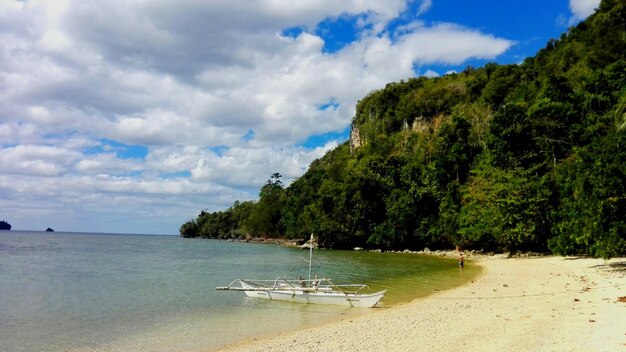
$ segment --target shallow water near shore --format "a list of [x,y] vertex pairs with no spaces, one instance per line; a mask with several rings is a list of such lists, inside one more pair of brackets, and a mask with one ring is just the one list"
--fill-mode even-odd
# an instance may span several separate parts
[[[355,314],[361,314],[369,310],[318,305],[306,305],[246,298],[243,293],[216,291],[215,286],[223,286],[238,278],[272,279],[287,274],[295,278],[308,272],[307,251],[275,245],[184,239],[174,236],[157,236],[1,231],[0,239],[0,351],[158,351],[211,350],[237,341],[320,324]],[[414,254],[316,250],[313,271],[332,278],[335,283],[367,283],[372,290],[388,289],[380,309],[462,284],[478,275],[478,269],[470,265],[459,271],[454,260]]]

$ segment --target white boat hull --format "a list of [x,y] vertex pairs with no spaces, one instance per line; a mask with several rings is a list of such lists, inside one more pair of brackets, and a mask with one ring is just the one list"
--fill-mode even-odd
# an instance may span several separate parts
[[368,285],[360,284],[350,284],[336,285],[327,278],[318,278],[317,274],[311,279],[313,244],[313,234],[309,240],[308,280],[301,277],[297,280],[280,277],[274,280],[258,280],[238,279],[223,287],[216,287],[217,290],[243,291],[249,297],[307,304],[319,304],[368,308],[376,306],[384,296],[386,290],[368,294],[359,292]]
[[371,294],[353,294],[336,291],[326,292],[318,291],[308,292],[294,289],[294,290],[259,291],[255,290],[248,291],[244,290],[245,294],[249,297],[283,301],[308,304],[319,304],[367,308],[374,307],[383,298],[385,291],[382,291]]

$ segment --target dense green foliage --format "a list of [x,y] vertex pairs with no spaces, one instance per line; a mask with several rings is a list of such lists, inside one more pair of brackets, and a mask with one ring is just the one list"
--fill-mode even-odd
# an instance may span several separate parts
[[435,78],[412,78],[370,93],[358,103],[351,136],[359,137],[361,143],[346,142],[312,163],[307,172],[288,187],[282,188],[279,174],[275,174],[261,190],[258,202],[237,202],[227,211],[201,214],[181,227],[181,236],[224,238],[252,235],[304,238],[314,232],[322,245],[335,248],[362,247],[392,249],[448,248],[455,245],[486,250],[530,250],[609,257],[626,253],[626,5],[621,0],[603,0],[596,13],[519,65],[498,65],[492,63],[477,69],[469,67],[461,73]]

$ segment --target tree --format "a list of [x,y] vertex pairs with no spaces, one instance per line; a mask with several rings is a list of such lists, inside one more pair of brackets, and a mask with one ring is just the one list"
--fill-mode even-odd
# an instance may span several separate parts
[[543,186],[539,179],[531,173],[522,169],[504,170],[483,165],[472,177],[463,191],[462,200],[462,206],[459,218],[460,228],[460,244],[466,247],[476,247],[485,249],[520,250],[544,250],[547,238],[546,229],[547,216],[546,211],[549,207],[549,190]]
[[278,173],[274,173],[261,189],[259,195],[259,200],[252,211],[244,226],[253,234],[273,237],[280,235],[280,229],[281,211],[284,205],[285,199],[285,193],[280,179],[282,176]]
[[491,154],[495,166],[507,168],[524,167],[530,166],[534,163],[536,155],[535,145],[532,136],[532,127],[530,121],[527,116],[525,104],[518,103],[516,104],[508,104],[504,106],[496,112],[490,126],[490,134],[487,139],[487,147]]
[[607,258],[624,254],[626,250],[626,189],[626,130],[621,129],[581,150],[560,167],[557,181],[559,186],[561,207],[556,212],[557,221],[553,230],[555,236],[549,242],[549,247],[553,252],[561,254],[585,254]]

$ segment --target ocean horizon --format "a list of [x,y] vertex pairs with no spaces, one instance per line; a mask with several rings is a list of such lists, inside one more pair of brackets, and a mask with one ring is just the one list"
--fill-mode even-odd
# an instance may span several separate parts
[[[240,292],[215,291],[215,286],[225,286],[237,278],[272,279],[289,273],[292,278],[301,275],[308,252],[295,248],[266,244],[190,239],[169,235],[115,234],[62,232],[1,231],[0,239],[0,351],[177,351],[218,348],[238,341],[321,324],[355,314],[362,314],[366,309],[289,303],[248,298]],[[373,290],[388,289],[379,309],[430,294],[434,291],[457,286],[472,278],[478,271],[470,270],[459,271],[454,260],[411,254],[315,250],[315,271],[332,278],[335,283],[367,283]]]

